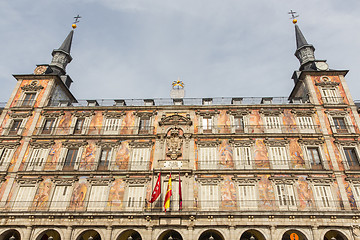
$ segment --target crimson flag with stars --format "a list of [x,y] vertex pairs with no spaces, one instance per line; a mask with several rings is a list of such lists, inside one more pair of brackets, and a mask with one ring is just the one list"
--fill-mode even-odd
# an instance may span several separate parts
[[151,200],[148,202],[153,203],[158,198],[161,193],[161,184],[160,182],[161,176],[159,172],[157,183],[156,181],[156,184],[152,193]]

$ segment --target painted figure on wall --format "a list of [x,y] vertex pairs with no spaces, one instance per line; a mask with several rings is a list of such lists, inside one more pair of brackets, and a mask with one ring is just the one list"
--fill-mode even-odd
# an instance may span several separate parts
[[46,179],[40,183],[36,194],[33,201],[33,208],[36,209],[45,209],[49,200],[52,184],[51,179],[47,178],[49,179]]
[[270,166],[267,150],[263,140],[258,139],[255,143],[255,147],[254,156],[255,164],[257,168],[269,168]]
[[85,156],[81,161],[79,166],[79,170],[93,170],[96,168],[95,163],[95,157],[96,147],[94,141],[88,141],[89,144],[87,146],[85,150]]
[[114,170],[127,169],[128,167],[130,156],[130,152],[128,140],[123,142],[122,141],[119,149],[116,155],[115,162]]
[[121,179],[119,178],[117,179],[111,183],[109,194],[109,198],[108,205],[111,209],[121,209],[123,206],[123,202],[124,194],[126,186],[125,182]]
[[232,181],[230,176],[226,176],[220,185],[221,191],[221,207],[222,209],[231,210],[236,210],[236,198],[235,187],[233,181]]
[[224,109],[219,111],[220,112],[218,116],[218,122],[219,132],[222,133],[231,133],[231,124],[229,116]]
[[270,175],[263,175],[260,180],[258,184],[259,184],[259,194],[260,206],[264,207],[262,208],[265,209],[273,209],[275,205],[276,207],[275,200],[275,196],[271,181],[269,179]]
[[82,177],[78,180],[80,181],[76,184],[75,185],[72,196],[71,197],[70,204],[69,208],[71,209],[80,210],[84,208],[84,201],[86,196],[87,190],[87,184],[86,177]]
[[234,167],[233,156],[233,151],[231,145],[225,140],[223,140],[220,145],[219,148],[220,164],[221,168],[232,168]]
[[290,139],[289,147],[291,162],[292,167],[296,169],[303,168],[304,168],[305,164],[305,160],[304,159],[302,150],[298,143],[296,139]]
[[298,181],[298,186],[297,191],[299,202],[298,208],[302,210],[309,209],[311,209],[315,207],[314,200],[314,198],[311,190],[306,179],[308,177],[304,176],[299,176]]

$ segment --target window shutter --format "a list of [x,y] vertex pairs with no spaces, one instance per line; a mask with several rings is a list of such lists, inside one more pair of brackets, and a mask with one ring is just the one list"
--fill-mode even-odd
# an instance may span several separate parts
[[89,126],[90,126],[91,121],[91,117],[86,117],[84,121],[83,127],[81,133],[82,134],[87,134]]
[[80,163],[82,159],[82,155],[84,151],[85,147],[80,147],[78,151],[74,165],[74,170],[77,170],[79,167]]
[[268,116],[269,117],[265,117],[266,123],[266,127],[270,129],[279,128],[280,128],[280,124],[279,117],[275,116],[276,117],[272,117]]
[[0,168],[1,171],[5,171],[10,163],[15,150],[16,149],[5,148],[1,150]]
[[73,134],[74,132],[76,123],[78,118],[74,116],[72,119],[72,121],[70,125],[69,132],[69,134]]
[[121,119],[115,118],[107,118],[105,122],[105,134],[117,134],[119,132],[121,125]]
[[316,195],[317,205],[322,208],[328,208],[332,206],[333,206],[333,201],[330,186],[315,186],[315,191]]
[[287,192],[288,196],[288,205],[291,206],[296,206],[295,197],[293,185],[286,185]]
[[272,162],[274,168],[288,168],[288,161],[285,147],[270,147],[269,149]]
[[4,128],[3,129],[2,135],[8,135],[10,130],[10,126],[12,125],[13,121],[13,119],[8,119],[6,123]]
[[106,202],[108,198],[108,192],[107,194],[108,186],[92,186],[90,195],[89,200],[88,208],[86,209],[89,211],[103,211],[105,206],[106,206]]
[[144,195],[144,189],[146,189],[142,186],[129,186],[128,191],[128,197],[127,208],[133,210],[142,210],[144,205],[145,200]]
[[144,170],[148,169],[148,165],[150,160],[150,154],[151,148],[133,148],[132,150],[132,154],[131,158],[130,167],[132,170]]
[[66,209],[69,202],[71,191],[70,186],[66,186],[56,185],[55,188],[50,207],[50,210],[55,211],[60,210],[64,210]]
[[351,133],[355,133],[354,125],[353,125],[350,117],[348,116],[346,116],[345,119],[346,123],[345,123],[347,128]]
[[240,208],[256,208],[257,206],[255,191],[255,186],[253,185],[240,185],[239,188],[239,204]]
[[357,206],[359,206],[360,202],[360,185],[354,185],[352,189],[353,189],[353,193],[355,198],[357,202]]
[[66,148],[62,148],[60,152],[59,158],[57,164],[56,170],[61,170],[64,164],[66,155],[68,151],[68,149]]
[[17,210],[27,210],[31,205],[32,201],[34,197],[35,191],[35,187],[33,186],[20,186],[16,197],[15,200],[15,204],[14,202],[13,208]]
[[314,126],[313,122],[312,117],[298,117],[299,127],[300,130],[305,131],[314,132]]
[[200,116],[199,119],[199,133],[203,133],[203,120],[204,118]]
[[27,170],[33,170],[35,165],[36,165],[37,162],[40,154],[40,149],[33,149],[30,157],[29,160],[27,167]]
[[26,123],[26,119],[22,119],[21,123],[17,132],[18,135],[22,135],[21,134],[25,128]]

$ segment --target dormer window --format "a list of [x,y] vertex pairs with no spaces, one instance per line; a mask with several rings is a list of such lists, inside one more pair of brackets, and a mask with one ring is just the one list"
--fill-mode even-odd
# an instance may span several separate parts
[[211,98],[205,98],[202,100],[202,104],[205,105],[212,105],[213,99]]
[[24,98],[21,104],[21,106],[26,107],[33,106],[35,102],[36,93],[34,92],[27,92],[24,94]]
[[262,104],[272,104],[273,98],[272,97],[268,97],[266,98],[262,98],[261,103]]

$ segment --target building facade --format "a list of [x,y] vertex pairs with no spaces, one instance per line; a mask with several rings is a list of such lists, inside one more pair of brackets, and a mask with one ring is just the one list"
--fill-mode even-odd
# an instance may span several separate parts
[[[289,98],[221,98],[183,99],[183,84],[175,81],[172,91],[174,98],[166,100],[160,99],[97,101],[77,101],[69,90],[72,80],[66,73],[66,66],[71,60],[70,51],[74,30],[69,34],[59,49],[54,50],[52,62],[48,65],[38,65],[33,74],[15,76],[17,84],[0,117],[0,220],[0,240],[45,240],[49,239],[60,240],[172,240],[356,240],[360,239],[359,215],[360,197],[359,154],[360,118],[344,77],[348,71],[330,69],[324,60],[316,60],[313,46],[307,43],[299,28],[295,25],[297,45],[296,56],[300,62],[300,68],[292,75],[295,85]],[[171,206],[165,212],[163,206],[170,175],[172,182]],[[163,192],[155,202],[149,203],[158,178]]]

